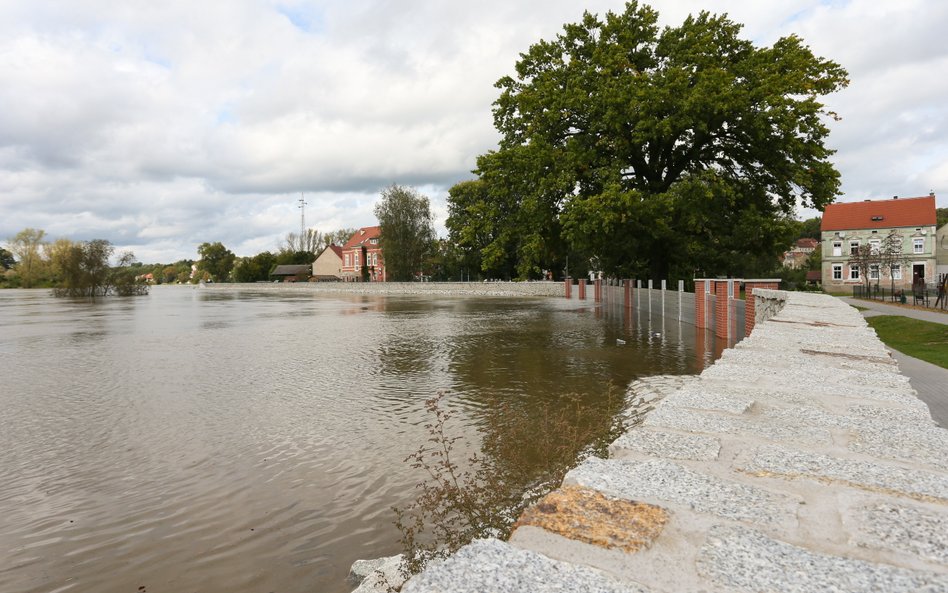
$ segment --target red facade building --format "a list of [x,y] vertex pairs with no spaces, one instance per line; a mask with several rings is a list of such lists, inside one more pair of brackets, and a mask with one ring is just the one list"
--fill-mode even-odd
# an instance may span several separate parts
[[342,248],[342,276],[344,281],[386,281],[384,261],[379,239],[380,235],[380,226],[359,228]]

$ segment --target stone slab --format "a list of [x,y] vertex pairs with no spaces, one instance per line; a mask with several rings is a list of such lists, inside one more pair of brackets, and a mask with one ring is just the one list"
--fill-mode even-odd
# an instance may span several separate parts
[[948,575],[897,568],[892,566],[818,553],[767,537],[758,531],[744,527],[716,525],[710,529],[707,539],[699,555],[697,567],[699,573],[717,585],[741,592],[794,593],[822,591],[854,593],[931,593],[948,591]]
[[752,420],[744,418],[707,413],[661,405],[646,417],[643,426],[651,428],[660,428],[709,434],[719,434],[752,436],[772,441],[808,444],[831,442],[831,434],[825,429],[811,425],[799,420],[788,422],[778,420],[756,419]]
[[629,500],[652,502],[664,506],[668,503],[674,503],[698,511],[726,518],[764,525],[795,524],[798,500],[789,496],[772,493],[756,487],[722,479],[694,471],[674,463],[658,460],[639,462],[627,460],[590,458],[567,474],[563,483],[576,484]]
[[889,503],[881,503],[862,509],[854,519],[857,544],[864,547],[898,551],[922,558],[948,567],[948,513],[937,513],[930,510],[905,505]]
[[883,459],[889,459],[907,462],[915,465],[924,464],[948,473],[948,430],[929,424],[923,424],[919,422],[891,423],[887,421],[867,420],[852,425],[852,438],[849,445],[851,451]]
[[862,460],[846,459],[815,453],[789,449],[776,446],[764,446],[757,448],[749,462],[738,463],[738,468],[751,474],[782,477],[790,479],[804,478],[829,483],[853,486],[869,491],[908,497],[920,500],[948,503],[948,475],[905,468],[887,464]]
[[607,548],[618,548],[627,553],[634,553],[649,546],[661,532],[668,519],[668,513],[659,506],[606,497],[597,491],[575,486],[565,486],[552,492],[523,512],[513,529],[528,525],[546,530],[567,538]]
[[691,434],[652,430],[640,426],[626,432],[610,445],[610,455],[617,457],[624,450],[637,452],[642,454],[660,458],[682,460],[711,461],[718,459],[721,446],[718,438]]
[[649,593],[646,589],[633,583],[622,583],[604,574],[589,568],[551,559],[535,552],[520,549],[498,540],[489,539],[474,541],[443,562],[439,562],[408,581],[402,589],[403,593],[556,593]]
[[685,388],[665,398],[663,405],[724,412],[738,415],[747,411],[754,403],[754,399],[746,396],[730,394],[726,394],[719,390],[707,389],[702,389],[700,383]]

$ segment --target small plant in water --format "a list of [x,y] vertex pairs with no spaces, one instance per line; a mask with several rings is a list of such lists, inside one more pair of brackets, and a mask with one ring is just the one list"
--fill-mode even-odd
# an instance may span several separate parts
[[[650,408],[640,399],[627,410],[625,398],[611,387],[605,398],[589,403],[577,395],[564,396],[555,404],[545,405],[538,409],[502,402],[489,406],[484,422],[484,434],[480,452],[466,457],[457,452],[460,437],[449,433],[446,427],[452,415],[444,405],[448,394],[443,392],[425,403],[431,419],[425,426],[428,440],[404,460],[414,469],[423,471],[428,477],[417,485],[418,497],[405,507],[394,509],[404,556],[399,575],[405,579],[422,571],[431,560],[446,557],[474,539],[488,537],[507,538],[514,523],[524,509],[558,486],[569,469],[588,455],[604,455],[608,446],[627,426],[638,423]],[[384,581],[391,591],[399,589]]]

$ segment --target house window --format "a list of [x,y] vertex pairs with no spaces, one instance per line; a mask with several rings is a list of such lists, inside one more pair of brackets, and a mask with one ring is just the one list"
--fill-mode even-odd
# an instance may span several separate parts
[[354,255],[354,265],[355,265],[357,270],[358,270],[360,263],[360,256],[358,252],[357,251]]
[[880,250],[881,241],[877,239],[871,239],[869,242],[870,250],[872,254],[878,254]]
[[896,264],[891,266],[890,272],[892,280],[902,280],[902,269],[901,265]]
[[378,239],[377,238],[373,238],[370,240],[370,244],[375,245],[379,244],[378,243]]
[[373,264],[372,262],[373,267],[374,266],[378,266],[378,254],[376,253],[372,255]]
[[850,271],[849,280],[859,280],[860,276],[859,269],[859,265],[850,265]]
[[850,250],[850,255],[858,255],[859,243],[860,242],[857,240],[849,242]]
[[345,255],[345,260],[344,264],[346,267],[350,266],[351,262],[350,255],[351,254],[347,253]]
[[833,256],[841,256],[842,245],[842,241],[837,241],[833,242]]
[[832,276],[833,280],[842,280],[842,264],[834,264],[832,267]]
[[869,276],[870,280],[879,280],[880,269],[878,264],[872,264],[869,268]]
[[924,253],[924,238],[914,238],[913,241],[913,253],[918,254]]

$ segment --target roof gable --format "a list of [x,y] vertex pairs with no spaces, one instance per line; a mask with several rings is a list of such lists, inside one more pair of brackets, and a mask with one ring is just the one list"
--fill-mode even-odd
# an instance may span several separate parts
[[935,195],[921,197],[844,203],[836,203],[826,206],[822,219],[821,231],[831,231],[882,228],[929,226],[936,224]]
[[320,253],[316,260],[320,260],[325,257],[329,258],[334,257],[341,261],[342,259],[342,248],[334,244],[330,244],[322,251]]
[[370,239],[380,237],[380,226],[373,226],[361,228],[354,233],[342,248],[343,250],[347,250],[355,248],[363,244],[368,244]]

